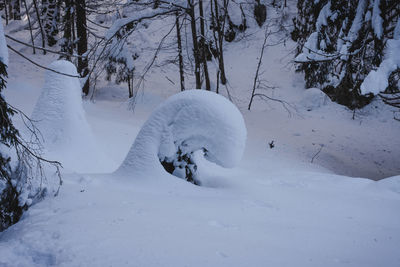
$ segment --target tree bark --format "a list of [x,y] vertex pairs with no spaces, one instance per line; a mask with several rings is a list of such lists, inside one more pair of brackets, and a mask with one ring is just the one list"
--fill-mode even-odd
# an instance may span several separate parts
[[44,18],[44,29],[46,34],[47,42],[50,47],[54,46],[57,42],[58,29],[59,19],[60,12],[59,11],[60,2],[57,0],[45,0],[47,1],[42,1],[42,15]]
[[20,4],[20,0],[14,0],[13,5],[13,16],[14,20],[21,20]]
[[[79,56],[78,61],[78,65],[77,70],[81,77],[85,77],[89,73],[88,64],[88,60],[84,55],[87,51],[87,40],[86,17],[86,5],[85,0],[75,0],[76,12],[76,27],[78,40],[77,45],[77,51]],[[89,79],[87,79],[82,89],[83,93],[88,96],[89,90]]]
[[4,0],[4,7],[5,13],[6,25],[8,25],[9,18],[8,9],[8,1],[10,0]]
[[185,90],[184,79],[184,68],[183,63],[182,48],[181,37],[179,21],[179,15],[177,11],[176,13],[176,23],[177,37],[178,53],[179,67],[180,79],[180,83],[181,91],[183,91]]
[[[41,19],[41,18],[37,4],[36,0],[33,0],[33,2],[37,18],[39,26],[41,32],[42,42],[42,47],[45,48],[45,35],[42,24]],[[46,54],[46,52],[47,51],[43,50],[43,54]]]
[[222,17],[223,23],[221,24],[219,13],[218,0],[214,0],[215,17],[217,29],[218,40],[218,56],[219,68],[220,72],[221,84],[225,85],[227,81],[225,73],[224,64],[223,48],[224,32],[225,22],[228,3],[228,1],[224,0],[224,14]]
[[26,0],[23,0],[24,6],[25,8],[28,21],[29,28],[30,32],[31,42],[32,42],[33,54],[36,54],[34,40],[32,31],[32,27],[30,18],[29,11],[27,5]]
[[196,22],[195,17],[194,3],[190,0],[188,0],[188,4],[189,8],[187,12],[189,13],[191,25],[191,29],[193,42],[193,52],[195,63],[195,73],[196,85],[196,89],[201,89],[200,65],[200,59],[198,43],[197,38]]
[[202,61],[204,74],[206,86],[206,90],[210,91],[211,87],[210,84],[210,80],[208,70],[206,54],[206,48],[207,50],[205,39],[204,18],[203,5],[203,1],[199,0],[199,5],[200,25],[200,33],[201,31],[200,41],[201,55],[201,59]]
[[[73,44],[72,37],[72,16],[73,4],[71,0],[65,0],[65,9],[63,21],[64,30],[63,37],[63,42],[61,45],[61,51],[66,54],[68,55],[72,55],[73,53],[73,47],[72,42]],[[62,56],[62,58],[66,58],[65,59],[70,61],[71,60],[71,56]]]

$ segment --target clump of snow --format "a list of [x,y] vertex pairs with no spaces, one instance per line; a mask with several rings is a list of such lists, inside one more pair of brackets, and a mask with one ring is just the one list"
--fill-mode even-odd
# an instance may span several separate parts
[[300,102],[300,104],[306,108],[308,112],[309,111],[317,109],[331,102],[330,98],[323,92],[318,88],[310,88],[304,91],[304,95]]
[[397,22],[397,23],[395,27],[393,35],[393,39],[398,40],[400,39],[400,18]]
[[371,24],[372,22],[372,27],[377,38],[381,39],[383,32],[382,23],[383,25],[383,20],[381,16],[380,17],[381,11],[379,7],[380,3],[380,0],[375,0],[374,2],[372,15],[372,19]]
[[8,53],[6,41],[5,42],[4,30],[1,17],[0,18],[0,61],[1,61],[6,65],[8,65]]
[[117,172],[129,173],[141,171],[150,171],[155,174],[162,174],[167,173],[159,162],[175,156],[179,149],[184,155],[200,150],[205,151],[204,157],[208,160],[224,167],[234,167],[241,159],[245,146],[247,132],[243,118],[239,110],[224,97],[214,93],[202,90],[187,90],[171,97],[155,110],[140,131],[127,156]]
[[388,86],[388,80],[391,73],[400,67],[400,40],[393,39],[389,39],[386,44],[385,53],[385,59],[381,63],[377,70],[372,70],[364,80],[360,88],[362,94],[369,94],[367,93],[377,94],[385,90]]
[[112,38],[125,26],[132,23],[137,23],[143,20],[152,18],[164,13],[164,11],[161,11],[161,13],[158,9],[146,8],[148,9],[139,10],[135,10],[135,12],[133,12],[129,13],[129,17],[123,18],[118,19],[114,21],[111,27],[107,30],[105,34],[105,38],[109,40],[110,39]]
[[[72,77],[63,75],[49,71],[46,74],[45,83],[40,96],[32,113],[32,117],[43,138],[45,151],[49,153],[48,156],[60,161],[67,169],[71,168],[77,170],[87,167],[88,161],[93,161],[99,163],[98,166],[103,166],[100,163],[106,159],[98,148],[90,127],[86,119],[82,103],[81,89],[77,72],[75,67],[70,61],[60,60],[52,63],[49,68],[59,72],[78,77]],[[91,156],[86,156],[88,152]]]
[[328,23],[328,18],[332,16],[331,5],[331,1],[328,1],[328,2],[321,10],[317,19],[316,26],[318,31],[322,30],[321,29],[321,26],[325,25],[325,27]]
[[299,63],[300,62],[305,62],[323,60],[335,57],[337,55],[330,54],[320,49],[324,49],[326,47],[326,43],[319,43],[319,33],[317,32],[313,32],[308,38],[303,48],[301,53],[295,58],[295,62]]
[[367,1],[365,0],[360,0],[357,7],[356,15],[352,23],[349,33],[347,37],[350,42],[354,42],[358,37],[359,30],[360,30],[363,24],[363,15],[367,6]]

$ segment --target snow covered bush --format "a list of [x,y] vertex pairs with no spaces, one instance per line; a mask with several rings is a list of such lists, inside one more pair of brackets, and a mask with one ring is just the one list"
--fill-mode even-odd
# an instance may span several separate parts
[[206,159],[223,167],[234,167],[241,159],[245,146],[247,132],[243,118],[239,110],[223,96],[205,90],[188,90],[175,95],[169,98],[153,112],[140,131],[127,156],[118,171],[128,175],[135,173],[149,173],[153,176],[157,174],[162,176],[166,171],[198,185],[197,168],[194,156],[195,151],[202,151]]
[[[47,192],[46,185],[47,180],[45,179],[43,162],[52,163],[57,169],[56,173],[59,174],[58,169],[58,163],[48,161],[42,158],[40,154],[40,143],[38,142],[36,130],[29,119],[22,114],[26,128],[23,132],[27,132],[29,135],[20,134],[13,124],[12,119],[13,115],[20,112],[8,104],[1,93],[6,86],[8,55],[1,19],[0,20],[0,108],[2,112],[2,116],[0,116],[0,134],[1,138],[0,147],[0,231],[2,231],[19,220],[24,210],[25,210]],[[29,139],[25,140],[26,135]]]
[[99,149],[91,129],[86,119],[82,101],[81,88],[76,68],[71,62],[64,60],[59,60],[52,63],[49,68],[57,72],[69,75],[69,76],[59,74],[52,71],[47,71],[44,86],[32,114],[32,118],[44,139],[43,145],[48,156],[56,158],[62,162],[67,168],[72,167],[76,170],[84,168],[88,160],[86,156],[91,157],[91,161],[95,160],[100,166],[102,161],[107,160]]
[[341,0],[337,1],[323,0],[319,1],[309,0],[299,0],[298,5],[298,14],[294,22],[295,28],[291,36],[297,43],[298,54],[295,60],[299,65],[298,70],[304,72],[307,88],[318,87],[322,89],[335,101],[354,109],[368,104],[374,95],[387,90],[389,77],[398,67],[400,54],[392,52],[398,50],[396,31],[400,31],[399,21],[400,11],[400,3],[396,0],[355,0],[347,1]]

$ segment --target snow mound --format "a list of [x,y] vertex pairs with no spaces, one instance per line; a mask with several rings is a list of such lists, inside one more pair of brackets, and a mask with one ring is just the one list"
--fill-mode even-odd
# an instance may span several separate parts
[[304,91],[304,94],[302,100],[301,98],[300,104],[305,107],[308,111],[314,110],[326,105],[331,102],[330,98],[322,91],[320,89],[316,88],[309,88]]
[[164,175],[166,172],[160,162],[176,157],[177,152],[183,155],[190,155],[196,151],[202,150],[206,159],[223,167],[234,167],[240,160],[244,151],[247,132],[242,114],[236,107],[224,97],[214,93],[202,90],[188,90],[170,97],[153,112],[142,128],[124,161],[117,172],[129,175],[133,172],[141,172]]
[[[67,170],[82,171],[88,171],[90,168],[90,163],[101,167],[105,159],[104,155],[99,151],[90,127],[86,119],[82,103],[80,84],[78,78],[63,75],[48,71],[46,75],[44,86],[32,114],[32,117],[43,138],[45,151],[47,156],[60,161]],[[75,66],[70,61],[60,60],[52,63],[49,68],[59,72],[75,76],[78,76]]]
[[378,186],[383,187],[393,192],[400,194],[400,175],[396,176],[395,176],[388,178],[383,179],[377,182]]

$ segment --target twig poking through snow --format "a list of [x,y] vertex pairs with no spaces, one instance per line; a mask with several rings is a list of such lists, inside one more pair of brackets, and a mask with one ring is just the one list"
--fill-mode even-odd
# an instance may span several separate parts
[[311,162],[312,164],[314,160],[319,154],[322,150],[324,146],[323,144],[320,144],[320,148],[316,154],[312,157]]

